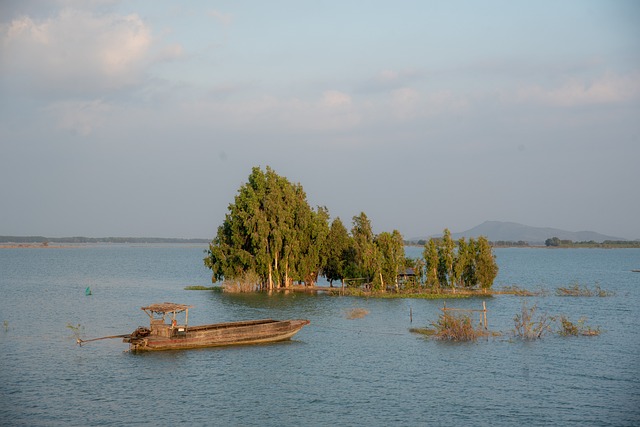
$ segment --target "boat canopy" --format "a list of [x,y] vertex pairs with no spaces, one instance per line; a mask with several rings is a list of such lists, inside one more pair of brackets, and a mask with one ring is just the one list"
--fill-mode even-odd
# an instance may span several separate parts
[[193,308],[193,306],[168,302],[152,304],[146,307],[142,307],[140,308],[146,312],[161,314],[174,313],[174,314],[186,311],[190,308]]

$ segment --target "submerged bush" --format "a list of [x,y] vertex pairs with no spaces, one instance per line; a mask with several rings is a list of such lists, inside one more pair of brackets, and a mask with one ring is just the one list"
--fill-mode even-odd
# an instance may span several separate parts
[[538,296],[542,294],[542,291],[538,291],[534,292],[528,290],[520,287],[516,285],[512,285],[508,286],[504,286],[502,289],[502,292],[508,294],[519,296]]
[[478,337],[488,336],[488,332],[480,326],[474,327],[472,323],[471,318],[467,315],[455,315],[444,312],[439,318],[437,322],[432,324],[435,328],[434,338],[442,340],[457,341],[475,341]]
[[586,318],[583,317],[578,320],[577,324],[575,324],[569,320],[566,316],[562,315],[560,318],[560,329],[558,332],[559,335],[564,336],[576,336],[580,335],[585,336],[595,336],[600,334],[600,328],[593,329],[589,326],[585,326]]
[[554,318],[543,314],[536,317],[536,305],[530,308],[527,307],[526,302],[523,302],[521,313],[516,315],[514,318],[515,327],[513,332],[516,337],[527,340],[532,340],[541,338],[545,332],[552,332],[551,323],[556,319]]
[[261,288],[261,284],[259,275],[250,271],[247,271],[237,278],[225,280],[222,284],[223,292],[238,293],[255,292]]

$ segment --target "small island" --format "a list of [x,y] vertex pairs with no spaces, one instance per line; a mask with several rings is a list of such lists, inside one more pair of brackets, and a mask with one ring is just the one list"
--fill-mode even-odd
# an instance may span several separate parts
[[351,293],[414,295],[467,295],[479,292],[485,294],[491,287],[498,271],[491,245],[485,237],[453,240],[449,230],[445,229],[442,238],[430,239],[424,246],[424,259],[406,258],[404,251],[404,240],[398,229],[374,235],[370,220],[364,212],[353,217],[351,231],[347,230],[339,216],[330,221],[329,210],[325,207],[312,208],[308,203],[302,185],[292,183],[268,167],[265,172],[256,166],[243,186],[239,190],[207,251],[203,264],[212,271],[212,282],[222,282],[225,291],[241,292],[303,288],[314,289],[320,275],[324,276],[332,289],[337,281],[339,290]]

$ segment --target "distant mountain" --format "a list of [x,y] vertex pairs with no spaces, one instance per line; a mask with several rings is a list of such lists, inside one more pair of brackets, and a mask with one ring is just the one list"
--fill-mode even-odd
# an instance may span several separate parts
[[571,240],[575,242],[582,241],[589,241],[602,242],[606,240],[626,240],[618,237],[604,235],[593,231],[583,231],[573,232],[554,228],[544,227],[533,227],[512,222],[488,221],[466,231],[458,233],[452,233],[452,238],[485,236],[491,241],[524,241],[533,244],[543,244],[545,240],[553,237],[557,237],[562,240]]
[[562,240],[570,240],[575,242],[588,241],[602,242],[606,240],[627,240],[617,237],[604,235],[593,231],[585,231],[573,232],[554,228],[544,227],[534,227],[512,222],[491,221],[487,221],[479,225],[463,232],[452,233],[452,237],[455,239],[462,237],[468,238],[481,236],[485,236],[491,241],[522,241],[532,244],[544,244],[545,240],[553,237],[557,237]]

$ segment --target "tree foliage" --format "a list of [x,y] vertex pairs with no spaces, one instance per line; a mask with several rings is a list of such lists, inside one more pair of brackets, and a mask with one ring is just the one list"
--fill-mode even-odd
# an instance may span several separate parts
[[458,287],[487,289],[491,287],[498,273],[498,267],[489,242],[485,237],[481,236],[476,241],[472,238],[468,240],[461,238],[456,242],[452,240],[450,231],[445,228],[442,239],[431,239],[425,244],[423,253],[426,271],[426,285],[431,288],[450,287],[454,289]]
[[346,278],[352,276],[350,273],[355,271],[355,257],[353,243],[348,231],[338,216],[332,221],[327,238],[323,253],[324,265],[323,274],[333,287],[333,281],[338,280],[342,281]]
[[431,288],[440,288],[440,282],[438,273],[439,265],[440,264],[438,250],[436,242],[434,239],[431,239],[426,243],[423,255],[424,256],[426,272],[426,285]]
[[[373,290],[382,291],[392,288],[399,292],[402,278],[402,285],[419,286],[424,278],[427,287],[438,290],[442,287],[490,288],[498,272],[491,246],[486,238],[453,241],[449,230],[445,228],[442,239],[430,239],[424,246],[424,260],[406,260],[403,236],[396,230],[374,234],[371,222],[364,212],[352,218],[352,226],[350,233],[340,219],[336,218],[330,223],[329,211],[325,207],[311,208],[301,185],[292,183],[277,174],[268,166],[265,171],[255,166],[245,183],[240,187],[206,253],[204,265],[212,270],[212,282],[224,280],[240,289],[271,289],[290,286],[295,282],[313,286],[322,273],[333,287],[333,281],[365,284]],[[413,268],[414,275],[405,275],[408,267]]]
[[354,218],[350,235],[340,218],[335,218],[329,227],[330,216],[327,209],[323,207],[312,209],[307,202],[305,192],[300,184],[292,184],[285,178],[278,175],[269,167],[264,171],[255,166],[245,184],[241,186],[209,247],[204,263],[212,272],[212,282],[224,280],[243,285],[243,289],[271,289],[290,286],[295,282],[302,282],[310,286],[315,284],[320,274],[324,275],[331,284],[336,280],[357,279],[356,283],[368,283],[375,289],[382,290],[391,285],[397,286],[398,275],[405,266],[403,236],[396,230],[375,235],[368,217],[364,212]]
[[260,280],[259,287],[271,289],[275,287],[289,286],[294,281],[303,281],[307,283],[314,283],[320,271],[322,263],[322,249],[328,234],[328,211],[324,208],[312,209],[307,202],[305,192],[300,184],[292,184],[285,178],[278,175],[268,166],[264,172],[256,166],[249,177],[248,182],[241,187],[234,199],[234,203],[230,204],[224,221],[210,245],[204,260],[206,266],[212,270],[212,281],[227,279],[237,279],[253,272]]
[[361,211],[361,214],[353,217],[353,226],[351,232],[354,244],[355,254],[355,263],[357,267],[356,273],[361,278],[365,279],[367,283],[373,283],[375,288],[380,288],[382,285],[380,278],[376,273],[380,273],[381,265],[380,254],[374,240],[374,235],[370,221],[365,213]]
[[380,270],[381,284],[382,290],[388,285],[393,284],[396,290],[399,288],[398,279],[401,269],[405,268],[404,244],[401,233],[394,229],[392,233],[384,232],[378,235],[375,240],[376,245],[379,251],[380,262],[379,266]]

